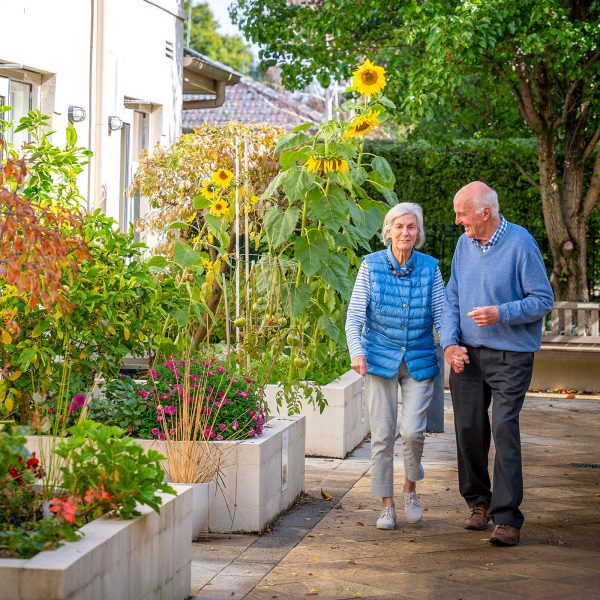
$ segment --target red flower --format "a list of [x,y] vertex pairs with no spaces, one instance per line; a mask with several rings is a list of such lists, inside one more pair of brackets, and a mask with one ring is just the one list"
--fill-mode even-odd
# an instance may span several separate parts
[[32,457],[27,460],[26,463],[27,468],[31,470],[35,470],[39,465],[39,461],[36,456],[36,452],[32,452]]
[[51,499],[51,505],[50,510],[58,516],[70,523],[75,523],[77,510],[78,509],[77,502],[73,497],[66,497],[62,499],[56,498]]

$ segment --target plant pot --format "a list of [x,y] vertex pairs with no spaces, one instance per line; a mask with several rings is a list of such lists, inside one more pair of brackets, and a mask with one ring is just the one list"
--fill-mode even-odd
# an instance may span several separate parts
[[183,485],[189,485],[192,489],[193,493],[192,510],[192,540],[196,540],[202,533],[209,531],[209,505],[211,497],[215,495],[216,487],[214,480],[206,483],[182,484]]

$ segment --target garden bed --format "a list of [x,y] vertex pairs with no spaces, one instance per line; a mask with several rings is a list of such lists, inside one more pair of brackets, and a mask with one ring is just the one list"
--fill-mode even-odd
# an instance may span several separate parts
[[[273,418],[265,427],[261,436],[245,440],[212,442],[221,454],[221,464],[217,489],[209,498],[208,529],[213,532],[260,532],[281,513],[291,506],[295,499],[304,489],[304,473],[305,418],[301,416]],[[143,447],[155,449],[164,454],[161,441],[137,440]]]
[[[336,380],[321,387],[327,403],[323,413],[303,400],[303,407],[300,414],[306,417],[306,438],[305,455],[312,456],[343,458],[361,443],[370,431],[370,421],[364,386],[364,378],[350,369]],[[278,385],[267,385],[265,391],[270,415],[287,414],[285,406],[278,407],[276,401]]]
[[138,507],[142,515],[128,521],[103,517],[83,526],[80,531],[85,535],[78,541],[67,543],[55,550],[42,552],[30,559],[0,559],[0,600],[26,599],[31,600],[87,600],[91,598],[140,599],[164,598],[183,600],[189,596],[191,587],[191,554],[192,490],[187,486],[176,486],[178,496],[161,494],[163,501],[159,514],[145,506]]

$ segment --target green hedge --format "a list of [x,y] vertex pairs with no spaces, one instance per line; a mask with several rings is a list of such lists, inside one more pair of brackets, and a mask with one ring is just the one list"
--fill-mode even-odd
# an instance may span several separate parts
[[511,158],[515,160],[533,177],[537,177],[538,168],[535,142],[530,140],[516,140],[501,144],[488,140],[476,140],[457,143],[451,147],[435,147],[424,141],[409,143],[368,143],[367,151],[386,157],[396,176],[395,191],[401,201],[417,202],[423,207],[426,227],[455,223],[452,205],[453,195],[464,185],[474,180],[484,181],[498,192],[501,211],[508,220],[527,226],[531,230],[543,232],[543,221],[539,193],[520,173]]

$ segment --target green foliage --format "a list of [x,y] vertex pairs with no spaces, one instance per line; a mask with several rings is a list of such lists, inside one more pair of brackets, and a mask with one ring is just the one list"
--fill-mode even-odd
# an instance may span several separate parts
[[101,389],[101,397],[91,399],[88,418],[97,422],[113,425],[124,429],[129,436],[143,438],[150,436],[151,429],[156,427],[156,411],[151,409],[146,402],[142,401],[138,393],[138,386],[134,380],[129,377],[121,377],[105,382]]
[[460,187],[473,180],[485,181],[498,192],[502,214],[510,220],[539,232],[544,226],[539,192],[520,173],[515,167],[516,163],[528,173],[535,173],[537,165],[537,149],[533,140],[515,140],[502,143],[494,140],[467,140],[445,145],[434,145],[423,141],[407,143],[368,143],[367,149],[388,159],[397,181],[394,187],[400,201],[416,202],[423,207],[426,228],[452,224],[455,217],[452,206],[453,197]]
[[[586,300],[588,295],[584,262],[579,259],[586,251],[585,229],[600,197],[600,176],[585,169],[585,164],[597,164],[600,90],[600,63],[597,59],[600,34],[600,3],[593,1],[526,0],[510,3],[503,0],[400,2],[389,0],[366,0],[358,4],[331,0],[315,3],[290,3],[277,0],[238,0],[230,10],[234,19],[253,41],[263,45],[262,57],[266,65],[280,63],[284,81],[297,87],[307,84],[314,76],[325,83],[332,77],[346,79],[358,57],[367,56],[385,64],[391,75],[388,93],[402,109],[402,123],[410,134],[447,137],[454,135],[507,139],[533,134],[537,138],[539,153],[539,185],[553,266],[551,279],[557,299]],[[565,244],[575,251],[564,253]]]
[[44,550],[50,550],[60,546],[66,541],[76,541],[82,536],[70,523],[53,517],[47,517],[38,521],[27,522],[27,524],[0,531],[0,557],[5,549],[9,558],[30,558]]
[[[93,260],[81,262],[79,273],[72,276],[72,282],[64,281],[74,308],[70,314],[64,314],[56,307],[50,311],[26,306],[19,295],[8,290],[4,297],[4,308],[17,316],[21,334],[13,336],[11,342],[0,347],[0,361],[13,367],[11,390],[23,400],[21,408],[35,393],[57,395],[60,389],[67,397],[75,392],[90,389],[94,373],[102,373],[108,377],[117,375],[122,358],[127,354],[142,355],[155,347],[156,332],[160,331],[166,312],[176,305],[177,297],[168,279],[161,284],[141,256],[144,245],[134,241],[132,232],[124,235],[116,230],[114,221],[98,211],[84,218],[84,235]],[[82,385],[80,389],[62,388],[63,371],[56,361],[64,361],[65,366]],[[21,416],[26,417],[23,408]]]
[[127,519],[140,514],[136,507],[137,503],[146,505],[158,512],[163,499],[156,492],[173,494],[177,493],[163,480],[163,472],[160,466],[160,461],[165,458],[159,453],[151,449],[146,452],[130,438],[126,437],[123,429],[84,420],[80,425],[69,428],[69,436],[57,445],[55,453],[66,461],[61,470],[63,476],[61,486],[72,498],[79,499],[82,505],[86,502],[86,494],[91,490],[103,490],[109,497],[110,506],[116,516]]
[[[218,25],[207,3],[203,2],[195,4],[189,0],[186,4],[186,9],[190,10],[191,3],[191,25],[189,41],[189,47],[194,50],[226,65],[245,75],[249,72],[253,58],[249,45],[238,35],[221,34],[217,31]],[[187,44],[189,22],[187,17],[184,23],[184,38]]]

